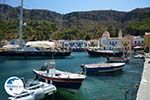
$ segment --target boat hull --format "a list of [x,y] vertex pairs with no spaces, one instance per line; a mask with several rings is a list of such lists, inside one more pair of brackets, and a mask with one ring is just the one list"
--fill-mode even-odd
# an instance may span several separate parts
[[0,58],[4,58],[6,57],[10,58],[8,57],[15,58],[53,58],[51,57],[58,58],[62,58],[70,55],[72,53],[70,52],[58,52],[44,51],[0,51]]
[[34,72],[38,77],[39,78],[43,80],[47,80],[51,83],[55,85],[56,87],[68,89],[73,90],[78,90],[81,86],[84,79],[84,78],[77,79],[79,78],[74,79],[70,78],[55,78],[44,76],[34,71]]
[[128,60],[111,60],[108,62],[113,63],[128,63],[130,61]]
[[108,61],[106,62],[113,63],[128,63],[129,61],[129,59],[128,58],[122,59],[124,58],[113,58]]
[[92,66],[89,68],[84,65],[85,66],[82,66],[83,71],[87,73],[88,74],[92,74],[101,73],[112,72],[122,70],[122,69],[125,64],[123,64],[121,65],[113,67],[115,66],[102,67],[104,66],[96,67],[92,67]]
[[123,53],[121,52],[112,53],[108,52],[100,52],[93,50],[87,50],[87,53],[91,56],[98,57],[102,56],[103,57],[121,57]]
[[82,82],[58,82],[54,80],[53,79],[53,84],[57,87],[68,89],[77,90],[79,90],[81,85],[82,85]]

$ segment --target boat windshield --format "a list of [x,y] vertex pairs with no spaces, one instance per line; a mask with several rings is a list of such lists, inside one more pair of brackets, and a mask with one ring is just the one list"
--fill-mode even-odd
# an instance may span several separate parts
[[26,94],[19,95],[15,97],[16,99],[28,96],[31,94],[29,93],[24,93]]
[[40,88],[40,86],[36,86],[29,88],[29,90],[32,90]]
[[32,86],[39,85],[39,83],[37,82],[33,82],[35,83],[32,83],[28,86]]

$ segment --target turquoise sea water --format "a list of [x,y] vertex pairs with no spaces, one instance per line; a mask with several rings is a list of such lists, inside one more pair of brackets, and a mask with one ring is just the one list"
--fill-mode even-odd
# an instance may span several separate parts
[[[66,91],[62,89],[58,89],[57,93],[52,97],[48,97],[45,99],[50,100],[52,99],[57,100],[125,100],[125,93],[126,90],[130,90],[127,95],[127,99],[126,100],[135,100],[136,91],[134,87],[135,87],[136,84],[140,82],[143,69],[143,61],[139,60],[131,60],[130,63],[124,66],[123,71],[121,71],[113,73],[106,74],[92,75],[88,75],[86,79],[84,81],[80,89],[77,93],[72,93],[68,91]],[[33,68],[38,69],[46,62],[48,62],[51,60],[33,59],[5,59],[0,59],[0,100],[7,100],[8,96],[5,91],[4,88],[4,83],[7,78],[11,76],[25,77],[23,78],[28,79],[29,79],[33,78],[33,74],[32,70]],[[88,54],[83,52],[84,53],[72,53],[71,56],[64,59],[56,59],[56,68],[60,70],[68,71],[73,72],[80,72],[81,70],[80,66],[81,64],[90,63],[105,62],[107,58],[99,58],[89,57]]]

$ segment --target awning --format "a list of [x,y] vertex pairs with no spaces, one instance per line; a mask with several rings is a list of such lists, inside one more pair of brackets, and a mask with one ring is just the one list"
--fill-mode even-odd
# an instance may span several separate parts
[[136,49],[140,49],[144,47],[139,46],[136,46],[132,48]]

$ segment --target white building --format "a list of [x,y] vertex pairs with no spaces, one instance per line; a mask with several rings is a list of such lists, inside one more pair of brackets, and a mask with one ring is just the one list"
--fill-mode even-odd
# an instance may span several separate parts
[[132,47],[139,46],[145,45],[144,44],[144,38],[143,38],[139,36],[133,36],[132,39]]
[[58,43],[60,47],[66,48],[70,48],[71,50],[82,49],[86,49],[88,45],[88,42],[84,40],[58,40],[57,43]]
[[109,46],[110,34],[108,31],[105,31],[102,35],[101,40],[100,38],[100,43],[101,47],[104,47],[104,49],[109,49]]
[[116,38],[111,38],[108,40],[109,46],[108,44],[108,49],[113,50],[111,49],[117,48],[121,48],[122,43],[121,40],[122,39]]
[[71,48],[86,48],[87,46],[87,41],[83,40],[73,40],[69,41],[69,44]]
[[57,47],[68,48],[69,48],[69,41],[67,40],[58,40],[57,43]]
[[47,48],[55,48],[56,45],[55,42],[45,41],[30,41],[26,43],[26,46],[34,47]]
[[94,39],[87,41],[87,47],[92,48],[96,48],[100,46],[100,41],[97,39]]
[[106,31],[102,34],[102,38],[100,40],[100,44],[102,48],[103,46],[103,50],[104,49],[110,50],[116,48],[121,48],[122,44],[122,39],[121,41],[122,37],[122,34],[121,29],[118,33],[118,37],[110,37],[110,33],[107,31]]

